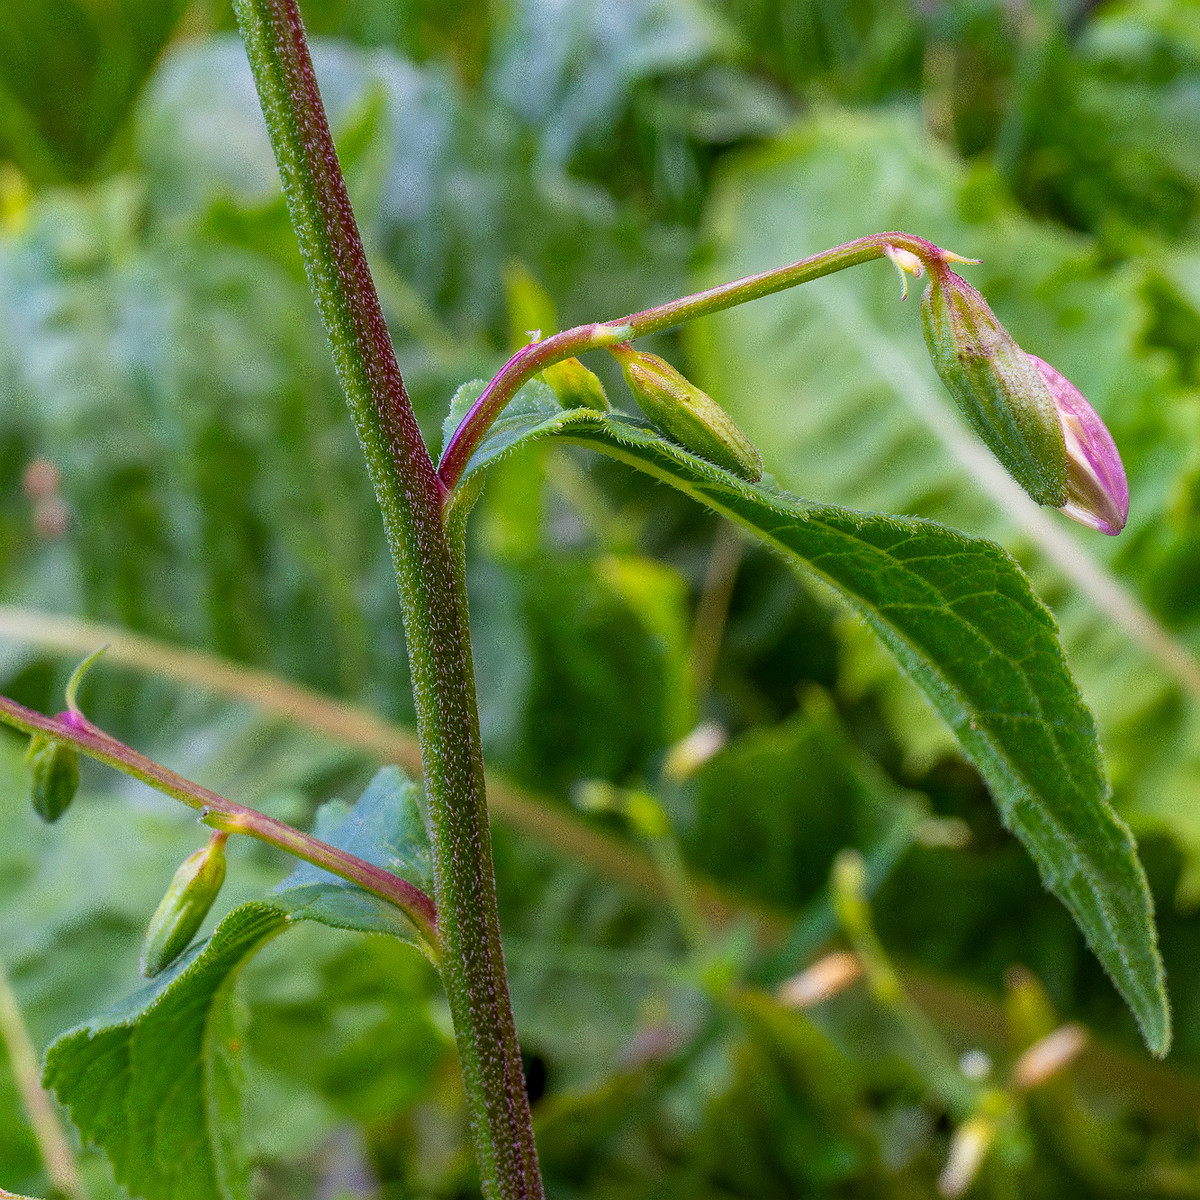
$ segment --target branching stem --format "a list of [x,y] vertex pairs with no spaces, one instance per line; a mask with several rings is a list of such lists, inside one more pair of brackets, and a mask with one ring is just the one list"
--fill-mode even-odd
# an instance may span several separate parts
[[523,384],[551,364],[593,350],[654,333],[727,308],[760,298],[871,260],[887,256],[890,249],[905,251],[927,266],[947,261],[964,261],[921,238],[899,231],[873,234],[798,261],[692,294],[609,322],[578,326],[522,348],[505,364],[460,423],[444,449],[438,473],[447,492],[454,488],[490,427]]
[[183,777],[114,738],[71,709],[51,718],[0,696],[0,721],[27,734],[43,734],[76,747],[81,753],[109,765],[202,812],[204,823],[229,833],[239,833],[256,838],[355,883],[406,912],[435,954],[438,946],[436,914],[433,901],[414,885],[368,862],[329,845],[285,823],[223,797]]

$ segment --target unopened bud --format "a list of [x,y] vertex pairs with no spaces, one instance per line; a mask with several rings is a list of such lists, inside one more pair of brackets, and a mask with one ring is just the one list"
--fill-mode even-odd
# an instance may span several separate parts
[[542,376],[554,392],[561,406],[566,409],[585,408],[603,412],[609,411],[611,407],[601,380],[577,358],[571,357],[545,368]]
[[948,1159],[936,1182],[939,1195],[950,1200],[963,1195],[974,1181],[995,1138],[997,1131],[996,1121],[985,1115],[975,1115],[956,1128],[951,1138]]
[[57,465],[42,456],[31,460],[27,465],[22,475],[22,486],[27,497],[33,500],[43,500],[54,496],[58,491],[61,481],[61,475]]
[[990,1056],[980,1048],[972,1048],[962,1053],[958,1060],[958,1069],[964,1077],[974,1082],[981,1082],[987,1079],[992,1073],[994,1066]]
[[695,773],[724,747],[728,736],[723,727],[713,721],[705,721],[698,725],[685,736],[670,747],[663,760],[662,773],[663,777],[673,783],[681,783]]
[[31,738],[25,761],[30,774],[30,794],[32,805],[38,816],[48,823],[54,823],[69,806],[75,795],[79,781],[79,763],[77,750],[69,744],[41,735],[36,735]]
[[786,980],[778,989],[776,996],[781,1005],[792,1008],[808,1008],[836,996],[857,981],[863,974],[861,962],[857,956],[847,951],[835,951],[823,957],[802,972]]
[[866,861],[857,849],[847,848],[839,852],[832,863],[831,882],[836,896],[844,898],[857,904],[865,904],[868,879]]
[[1022,1050],[1045,1037],[1058,1027],[1059,1022],[1049,996],[1040,980],[1024,966],[1015,964],[1007,969],[1004,976],[1005,990],[1004,1010],[1014,1043]]
[[1009,472],[1036,502],[1062,508],[1069,502],[1067,459],[1064,437],[1050,389],[1033,359],[1019,347],[975,288],[943,266],[930,266],[930,281],[922,300],[922,319],[925,336],[934,367],[970,424]]
[[658,842],[670,837],[672,832],[670,821],[665,811],[654,797],[642,790],[631,790],[625,793],[623,811],[626,819],[633,830],[641,837],[652,842]]
[[71,511],[61,496],[52,496],[34,503],[33,518],[34,529],[38,537],[49,540],[61,538],[71,526]]
[[1087,1031],[1079,1024],[1069,1023],[1061,1026],[1036,1042],[1023,1052],[1013,1066],[1012,1077],[1014,1086],[1023,1090],[1035,1087],[1047,1081],[1066,1067],[1085,1049],[1088,1039]]
[[1065,441],[1067,465],[1067,502],[1060,507],[1064,514],[1089,527],[1110,535],[1117,535],[1124,527],[1128,516],[1129,494],[1125,471],[1111,434],[1093,408],[1075,386],[1054,368],[1031,354],[1030,359],[1041,375],[1051,394]]
[[762,478],[762,460],[757,450],[729,415],[710,397],[659,356],[636,351],[626,344],[608,348],[620,362],[627,384],[647,417],[665,433],[686,449],[752,482]]
[[152,978],[169,966],[186,950],[210,909],[224,881],[226,870],[224,847],[227,834],[216,833],[208,844],[185,859],[176,872],[163,898],[150,921],[141,953],[141,969],[144,976]]

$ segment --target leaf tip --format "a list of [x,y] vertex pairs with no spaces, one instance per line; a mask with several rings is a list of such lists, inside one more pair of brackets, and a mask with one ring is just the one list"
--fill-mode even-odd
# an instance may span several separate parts
[[1158,1002],[1153,1009],[1144,1013],[1134,1013],[1147,1050],[1157,1059],[1164,1059],[1170,1051],[1173,1039],[1172,1018],[1169,1001],[1164,986],[1160,986]]

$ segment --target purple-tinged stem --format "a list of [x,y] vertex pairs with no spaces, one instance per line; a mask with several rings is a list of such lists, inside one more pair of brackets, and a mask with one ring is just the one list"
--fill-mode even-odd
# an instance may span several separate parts
[[399,374],[338,163],[295,0],[233,0],[306,269],[381,508],[398,580],[428,801],[442,974],[453,1019],[474,1146],[484,1193],[495,1200],[540,1200],[543,1192],[501,946],[465,595],[443,514],[444,490],[421,438]]
[[254,837],[352,882],[405,912],[435,953],[438,948],[436,911],[432,900],[412,884],[383,869],[253,809],[231,801],[183,777],[114,738],[91,723],[77,711],[70,710],[51,718],[0,696],[0,721],[31,735],[39,733],[76,747],[79,751],[145,783],[202,812],[205,823],[220,830]]
[[532,344],[517,352],[492,380],[445,445],[438,471],[442,485],[452,491],[489,428],[524,383],[553,363],[590,351],[659,331],[887,255],[890,248],[908,251],[924,264],[958,260],[924,239],[902,232],[887,232],[870,235],[784,266],[748,276],[605,323],[579,326]]

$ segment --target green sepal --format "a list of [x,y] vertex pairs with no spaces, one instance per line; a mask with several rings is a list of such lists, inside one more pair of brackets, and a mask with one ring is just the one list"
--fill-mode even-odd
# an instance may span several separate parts
[[30,773],[30,795],[32,806],[39,817],[48,823],[54,823],[69,806],[77,790],[79,781],[79,755],[72,745],[41,735],[36,735],[31,738],[25,761]]
[[1067,503],[1067,464],[1064,438],[1050,391],[1031,360],[997,319],[979,291],[951,271],[931,268],[929,284],[922,298],[922,325],[934,368],[974,430],[1035,502],[1060,508]]

